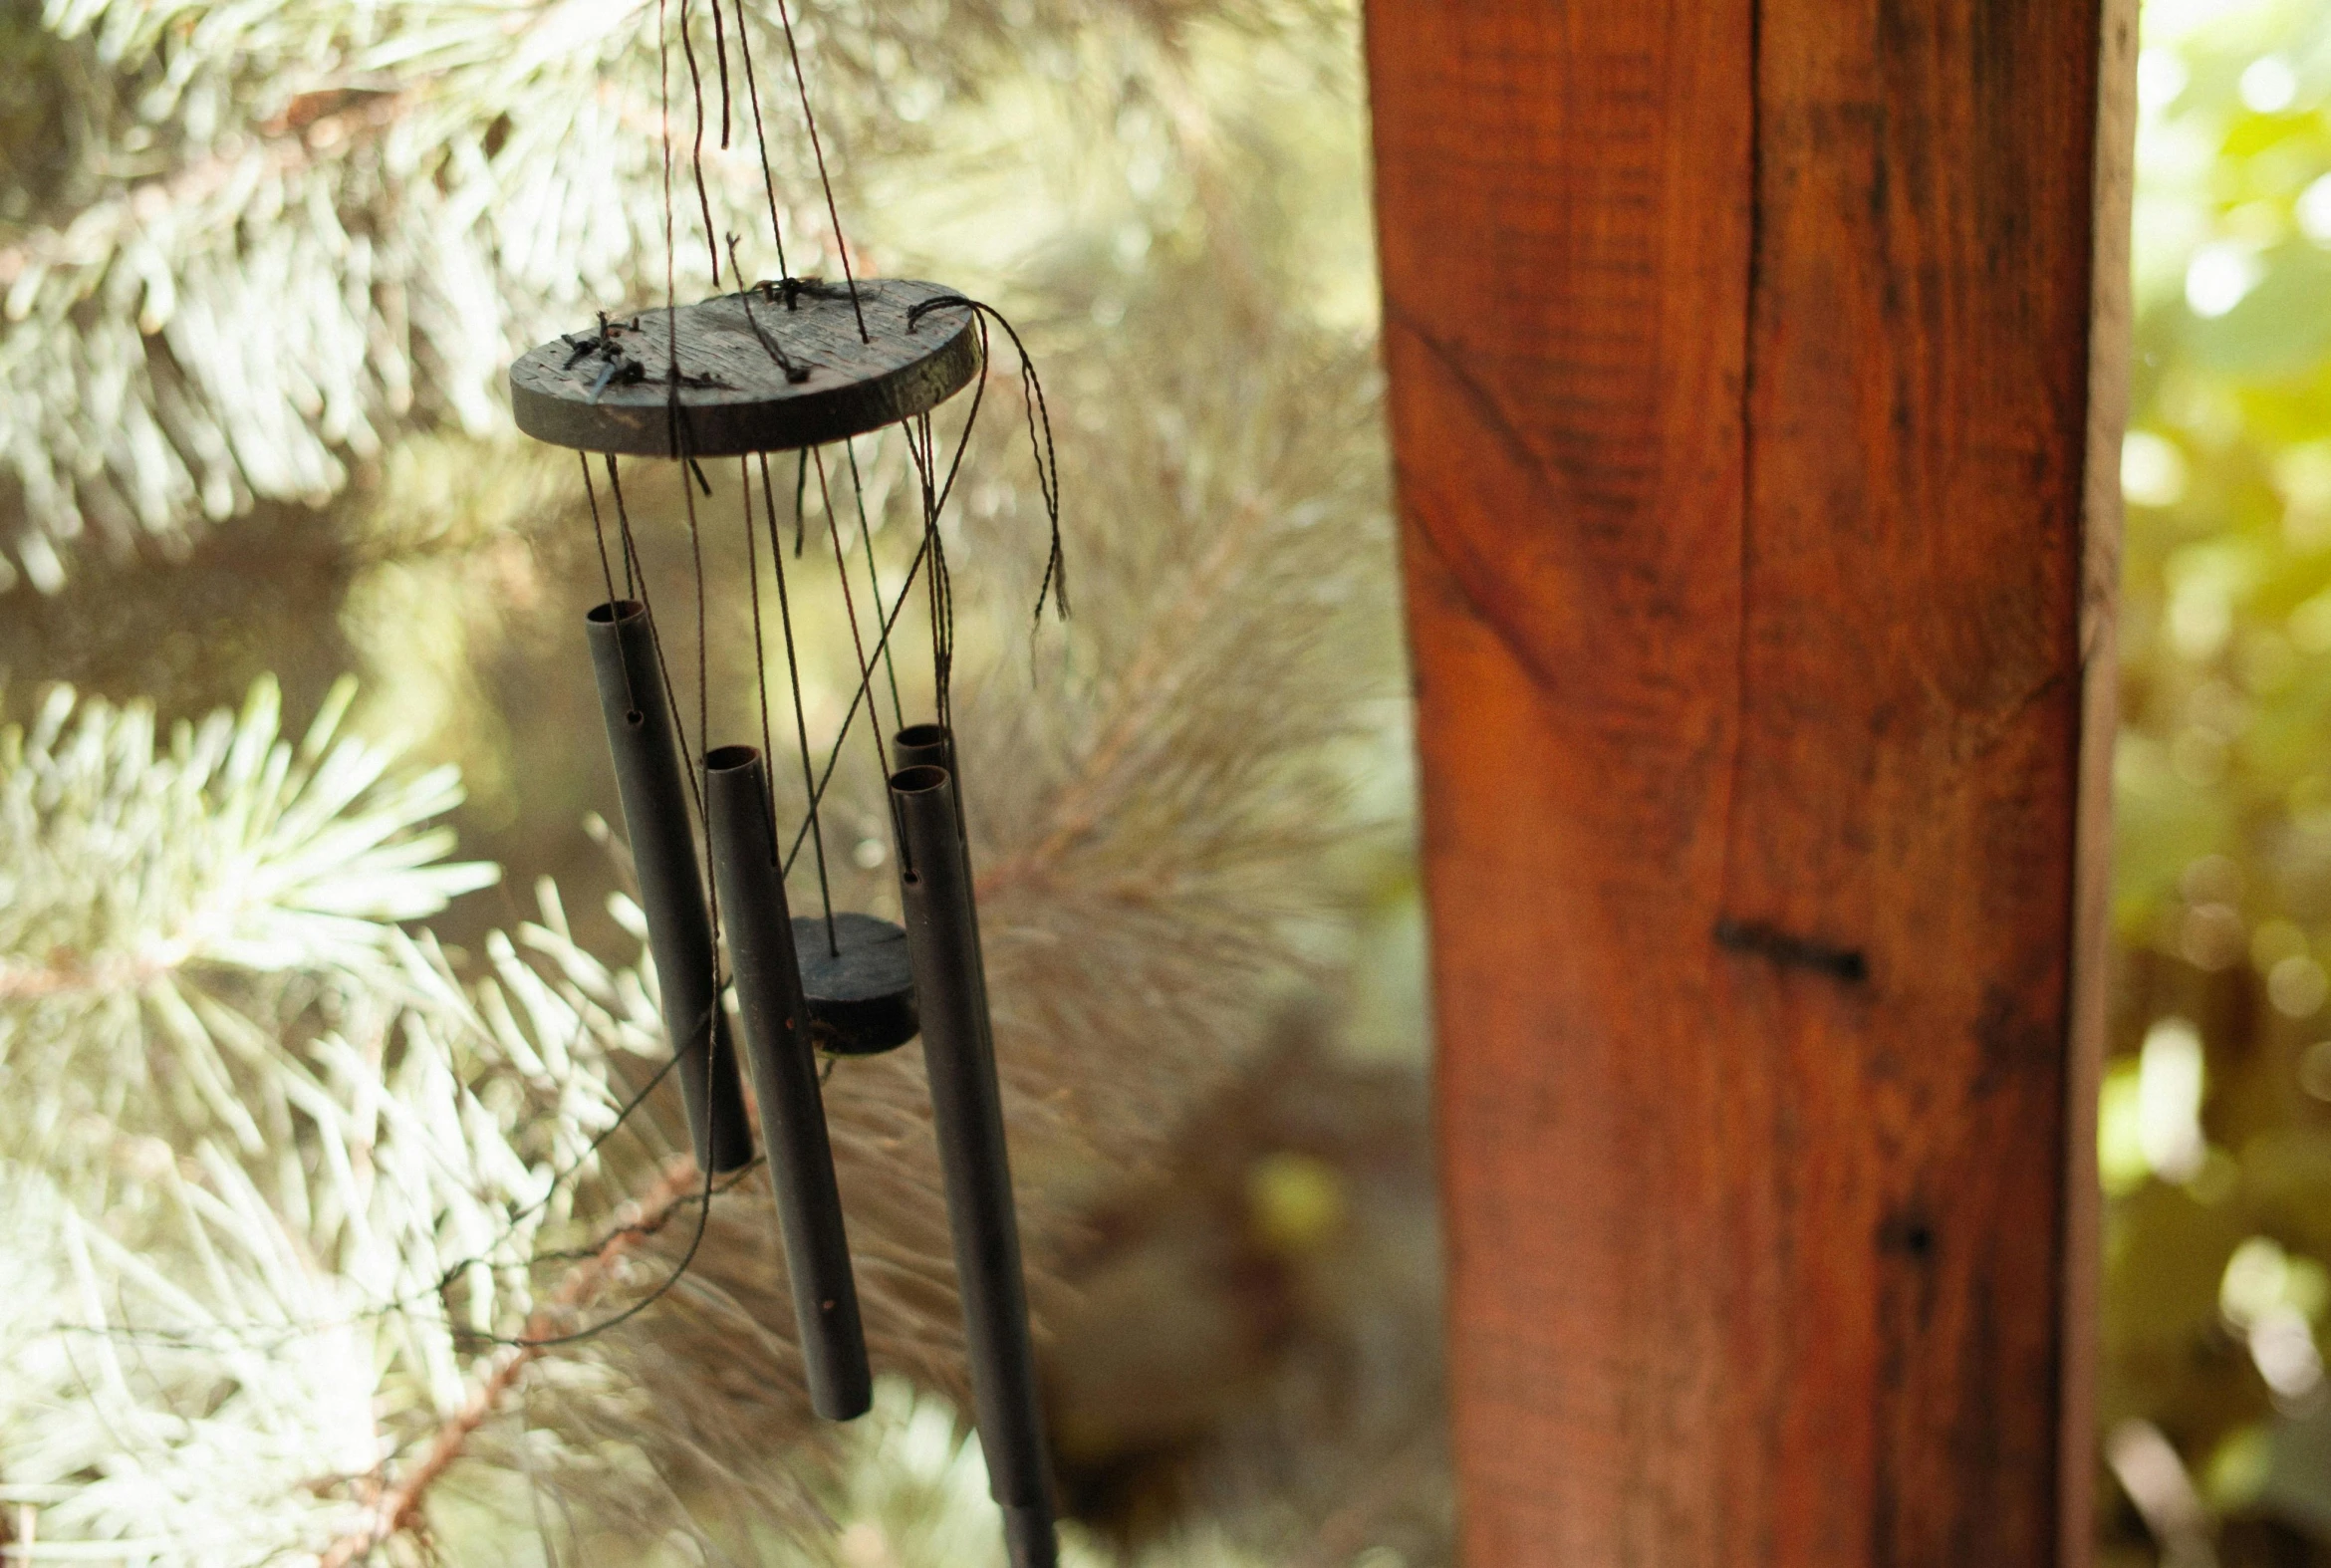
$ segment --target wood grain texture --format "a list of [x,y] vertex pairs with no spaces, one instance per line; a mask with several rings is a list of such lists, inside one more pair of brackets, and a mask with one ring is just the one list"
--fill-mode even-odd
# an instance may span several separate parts
[[1371,0],[1369,31],[1388,355],[1419,705],[1452,1313],[1452,1399],[1467,1562],[1491,1565],[1982,1565],[2068,1562],[2064,1444],[2072,1120],[2071,990],[2082,712],[2083,491],[2089,465],[2092,225],[2100,22],[2093,7],[2022,0],[1755,0],[1498,7]]

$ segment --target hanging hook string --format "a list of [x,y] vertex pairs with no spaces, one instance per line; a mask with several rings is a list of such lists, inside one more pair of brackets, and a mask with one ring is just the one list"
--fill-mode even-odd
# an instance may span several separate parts
[[842,265],[862,343],[871,342],[856,286],[855,279],[814,114],[811,106],[787,0],[778,0],[778,7],[823,192],[836,239],[836,248]]
[[784,861],[781,875],[789,873],[806,835],[815,843],[821,903],[831,953],[838,955],[839,950],[820,821],[823,786],[811,789],[811,763],[796,647],[790,617],[788,593],[766,454],[761,454],[760,461],[767,529],[780,599],[780,608],[797,727],[800,767],[808,803],[803,825]]
[[[754,131],[780,276],[791,276],[786,262],[778,205],[776,201],[755,71],[749,43],[750,29],[743,8],[743,0],[736,0],[739,50],[747,83],[747,97],[751,107]],[[746,288],[745,277],[741,273],[736,276],[740,288]]]
[[[685,775],[702,835],[703,867],[713,863],[708,803],[708,762],[701,749],[709,744],[708,627],[700,532],[690,471],[710,496],[710,484],[694,461],[687,415],[680,398],[681,372],[677,348],[675,222],[671,197],[668,52],[662,37],[663,0],[658,0],[658,49],[665,234],[667,353],[666,399],[668,438],[671,452],[680,465],[679,483],[685,510],[695,594],[698,716],[697,745],[689,744],[650,608],[652,642],[682,755],[691,759]],[[700,1105],[713,1107],[714,1063],[724,988],[720,943],[720,905],[707,880],[698,890],[705,904],[710,931],[708,962],[711,1003],[706,1016],[688,1038],[700,1044],[702,1075]],[[704,114],[703,85],[688,19],[688,0],[678,0],[678,21],[683,58],[690,78],[694,114],[691,164],[702,216],[712,285],[719,286],[718,231],[713,221],[702,168]],[[669,1288],[685,1272],[704,1231],[702,1216],[686,1255],[655,1295]],[[705,1207],[707,1213],[713,1175],[707,1158]],[[725,57],[723,53],[724,131],[725,143]]]
[[666,0],[657,0],[657,33],[659,135],[666,281],[667,325],[669,352],[669,383],[676,391],[678,374],[676,346],[677,311],[676,305],[675,221],[672,188],[667,10]]
[[[725,35],[719,0],[711,0],[718,79],[720,93],[719,147],[725,151],[730,146],[731,111],[730,86]],[[741,32],[743,25],[740,13],[739,26]]]
[[[713,222],[702,165],[702,157],[705,114],[702,77],[695,52],[688,17],[688,0],[678,0],[679,31],[683,57],[690,80],[694,112],[692,153],[693,178],[701,210],[713,288],[718,290],[721,273],[717,244],[718,233]],[[715,22],[717,27],[718,14],[715,3]],[[664,132],[668,139],[668,122]],[[673,375],[676,381],[676,359]]]

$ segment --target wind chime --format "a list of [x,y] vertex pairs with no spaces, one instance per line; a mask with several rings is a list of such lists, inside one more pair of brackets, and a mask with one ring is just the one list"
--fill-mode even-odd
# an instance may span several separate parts
[[[935,284],[853,275],[785,1],[777,5],[844,276],[839,284],[789,273],[741,0],[731,0],[780,277],[747,285],[729,236],[730,291],[681,305],[674,290],[668,40],[659,3],[666,302],[532,349],[510,371],[515,419],[530,436],[580,451],[608,598],[587,614],[587,633],[690,1135],[706,1177],[749,1165],[753,1151],[723,994],[719,936],[725,933],[813,1406],[822,1418],[849,1421],[871,1406],[871,1377],[823,1104],[819,1057],[866,1055],[922,1039],[964,1319],[978,1430],[1014,1568],[1047,1568],[1056,1561],[1053,1498],[1038,1401],[949,699],[952,601],[938,523],[977,417],[992,319],[1017,350],[1052,542],[1037,610],[1049,593],[1063,612],[1057,483],[1041,390],[1015,332],[989,308]],[[813,773],[769,457],[797,452],[796,552],[803,490],[815,466],[858,659],[858,688],[824,768]],[[752,601],[763,744],[709,746],[698,492],[711,496],[704,463],[736,458]],[[622,486],[619,457],[677,461],[696,568],[699,755],[693,765]],[[862,709],[889,787],[905,924],[832,909],[819,804]],[[827,446],[858,476],[855,438],[901,427],[920,486],[922,540],[904,581],[886,594],[861,513],[874,645],[863,634],[827,479]],[[753,497],[757,477],[789,671],[806,812],[786,845],[776,813]],[[928,613],[935,717],[883,739],[872,688],[918,582]],[[702,173],[703,78],[682,0],[677,28],[695,98],[695,180],[716,292],[723,273]],[[792,915],[784,876],[806,839],[814,851],[823,908],[816,915]],[[943,465],[931,410],[969,386],[974,389],[960,440]],[[620,533],[621,591],[593,480],[592,454],[602,456]],[[714,0],[722,146],[728,139],[728,33]],[[715,897],[708,900],[697,852],[699,828]]]

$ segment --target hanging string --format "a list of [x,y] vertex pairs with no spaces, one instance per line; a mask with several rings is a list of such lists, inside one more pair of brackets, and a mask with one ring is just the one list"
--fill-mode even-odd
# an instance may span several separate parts
[[666,0],[657,0],[658,90],[662,208],[665,255],[669,385],[676,392],[678,374],[676,343],[677,314],[676,303],[675,222],[672,192],[670,118],[668,71],[668,32],[666,20]]
[[808,468],[807,451],[797,452],[797,470],[794,512],[795,530],[793,555],[799,561],[803,553],[805,530],[806,487]]
[[842,265],[862,343],[872,342],[865,321],[817,126],[809,98],[787,0],[778,0],[778,7],[823,192],[835,235],[837,252]]
[[[620,544],[626,567],[627,601],[638,601],[648,619],[651,641],[655,635],[652,611],[648,605],[644,591],[645,574],[637,558],[637,548],[621,487],[616,458],[612,453],[605,456],[619,520]],[[642,711],[634,683],[630,660],[623,658],[620,662],[624,676],[628,715],[638,715]]]
[[[496,1273],[527,1272],[548,1263],[598,1257],[614,1239],[630,1233],[649,1234],[662,1224],[619,1226],[581,1247],[536,1250],[523,1258],[499,1260],[495,1257],[572,1177],[591,1168],[599,1151],[619,1132],[635,1126],[634,1118],[680,1060],[676,1055],[665,1058],[620,1106],[613,1120],[570,1162],[553,1172],[540,1196],[506,1216],[499,1233],[479,1251],[447,1265],[429,1282],[335,1319],[317,1319],[248,1328],[213,1326],[198,1334],[171,1330],[61,1323],[52,1326],[54,1331],[178,1346],[198,1346],[225,1343],[262,1349],[275,1348],[304,1337],[394,1317],[427,1303],[442,1305],[443,1294],[480,1266]],[[553,1342],[490,1334],[447,1324],[457,1338],[509,1345],[546,1345]],[[605,1331],[663,1293],[660,1289],[613,1319],[570,1337],[585,1338]],[[759,1157],[712,1188],[714,1196],[729,1190],[763,1162]]]
[[[708,626],[705,577],[694,491],[688,482],[687,466],[694,462],[685,440],[686,424],[678,410],[676,382],[669,393],[681,442],[676,447],[684,465],[680,478],[690,549],[695,596],[698,692],[698,739],[708,748]],[[709,979],[713,1001],[710,1015],[703,1022],[702,1039],[704,1078],[701,1105],[713,1106],[714,1045],[718,1037],[718,1015],[725,987],[720,944],[722,913],[718,896],[707,886],[706,897],[710,928]],[[708,753],[686,748],[682,730],[683,752],[694,760],[689,772],[702,834],[702,865],[708,868],[714,863],[710,823],[704,795],[695,792],[695,776],[701,771],[708,792]]]
[[774,756],[766,677],[766,663],[756,546],[750,495],[750,458],[740,455],[740,486],[753,636],[754,663],[760,723],[763,740],[762,755],[767,761],[771,788],[767,792],[772,862],[774,862],[777,831],[774,786]]
[[918,418],[921,446],[918,464],[924,501],[924,549],[931,565],[926,581],[928,599],[935,707],[939,724],[951,730],[951,673],[953,658],[953,626],[951,592],[942,540],[938,528],[933,476],[935,472],[933,426],[927,412]]
[[[851,707],[847,711],[835,746],[810,793],[811,817],[798,832],[786,856],[785,867],[789,872],[805,842],[811,838],[817,809],[833,779],[845,741],[866,693],[863,687],[854,693]],[[878,650],[888,642],[909,601],[909,592],[928,557],[927,542],[917,548],[898,599],[891,610],[878,643]]]
[[[868,661],[850,584],[849,563],[842,547],[836,513],[832,505],[821,450],[813,448],[821,498],[829,526],[829,534],[834,552],[838,579],[841,585],[859,666],[859,694],[864,697],[873,678],[874,664]],[[877,751],[880,776],[887,781],[892,776],[879,718],[868,726]]]
[[[760,455],[765,514],[777,585],[797,728],[801,772],[808,801],[804,823],[783,863],[783,873],[788,875],[806,834],[815,844],[820,897],[831,954],[840,954],[820,820],[823,784],[811,789],[812,770],[795,642],[790,618],[789,599],[766,453]],[[835,754],[841,750],[838,737]]]
[[[862,685],[847,710],[832,754],[810,795],[811,817],[797,833],[784,862],[787,870],[791,868],[811,830],[824,795],[832,781],[842,748],[866,692]],[[898,598],[886,617],[877,652],[887,649],[908,602],[915,580],[928,556],[930,535],[927,531],[900,588]],[[960,458],[971,437],[981,401],[975,396],[957,445],[955,464],[950,467],[947,485],[938,491],[932,504],[932,516],[942,509],[950,494],[954,473],[959,470]],[[917,458],[918,472],[935,472],[935,464]],[[912,426],[908,425],[909,449],[913,449]]]
[[[754,313],[752,303],[755,289],[741,286],[737,298],[742,308],[747,325],[770,358],[779,368],[791,386],[807,381],[812,369],[789,355],[779,341],[767,330],[762,327]],[[737,236],[731,233],[727,238],[732,274],[741,284],[745,274],[736,254]]]
[[982,382],[987,362],[986,320],[991,320],[1006,332],[1018,357],[1032,455],[1049,528],[1049,553],[1033,616],[1039,626],[1047,596],[1052,597],[1058,618],[1065,621],[1070,615],[1065,561],[1060,526],[1060,494],[1058,461],[1046,398],[1031,355],[1009,320],[993,307],[961,295],[941,295],[917,303],[906,312],[909,332],[925,313],[952,305],[970,309],[982,320],[981,343]]
[[[688,18],[688,0],[678,0],[680,42],[684,60],[691,82],[691,93],[694,110],[692,159],[693,177],[701,209],[713,286],[717,291],[721,275],[717,244],[717,233],[713,221],[702,166],[704,124],[704,99],[702,78],[695,53]],[[676,358],[673,376],[676,383]],[[717,8],[715,4],[715,20],[717,26]]]
[[617,599],[603,523],[592,478],[588,452],[578,451],[593,520],[599,557],[602,567],[608,603],[612,606]]
[[[720,98],[719,145],[722,150],[727,150],[730,144],[731,109],[730,86],[724,27],[718,0],[711,0]],[[743,281],[739,275],[738,281],[741,288]],[[743,24],[740,16],[740,33]]]
[[[719,954],[719,910],[717,901],[707,897],[706,904],[711,929],[711,1004],[705,1015],[689,1029],[688,1040],[702,1039],[703,1104],[711,1105],[716,1017],[724,987]],[[686,508],[695,575],[697,623],[699,736],[708,729],[704,580],[692,492],[683,466],[680,484]],[[643,563],[637,575],[637,593],[647,618],[659,678],[681,753],[694,757],[662,646]],[[612,1320],[575,1335],[532,1343],[547,1345],[568,1343],[614,1326],[662,1296],[687,1268],[700,1241],[712,1191],[713,1175],[707,1163],[702,1212],[695,1237],[675,1270],[654,1292]],[[683,773],[697,818],[703,824],[705,865],[710,863],[709,821],[695,766]],[[619,516],[629,573],[638,551],[618,485],[617,490]],[[640,712],[626,660],[627,696],[634,713]],[[676,381],[672,397],[675,437],[684,441],[684,425],[677,423]],[[609,456],[611,482],[617,471],[613,455]],[[674,446],[685,460],[685,445]]]
[[[715,1175],[707,1168],[702,1189],[695,1200],[696,1222],[689,1241],[681,1255],[651,1291],[607,1318],[576,1331],[552,1336],[504,1336],[452,1329],[456,1338],[525,1350],[540,1350],[581,1343],[605,1334],[642,1314],[671,1291],[687,1273],[707,1231],[711,1198],[728,1187],[717,1186]],[[671,1210],[653,1220],[621,1227],[603,1242],[603,1248],[625,1233],[652,1235],[668,1222]],[[758,1155],[744,1170],[733,1174],[728,1183],[731,1188],[766,1158]]]
[[[953,619],[951,585],[937,524],[939,513],[958,476],[983,400],[990,356],[986,320],[974,309],[979,358],[971,406],[942,484],[936,477],[934,423],[927,409],[907,427],[909,452],[916,465],[924,504],[924,552],[930,557],[932,569],[928,584],[935,708],[940,724],[952,728],[951,673],[953,658]],[[933,306],[951,303],[973,304],[959,296],[941,296],[923,304]],[[919,319],[918,308],[908,312],[909,332]],[[919,449],[914,438],[919,430]]]
[[[926,581],[935,707],[939,724],[952,728],[951,683],[954,636],[951,581],[937,520],[944,490],[938,488],[933,421],[926,411],[909,428],[909,451],[920,479],[924,508],[924,548],[932,568]],[[967,442],[959,442],[955,459],[958,464]],[[914,439],[914,432],[919,430],[919,446]]]
[[605,459],[621,530],[621,545],[626,568],[626,597],[632,599],[640,597],[635,585],[636,563],[632,532],[621,487],[616,454],[607,453]]
[[[546,1206],[564,1181],[588,1167],[605,1143],[621,1130],[680,1060],[675,1054],[664,1059],[619,1109],[615,1119],[586,1145],[582,1153],[553,1175],[539,1197],[511,1215],[502,1233],[484,1253],[447,1267],[432,1285],[405,1298],[384,1304],[382,1310],[414,1303],[451,1287],[473,1265],[490,1262],[491,1253],[509,1241],[526,1220]],[[566,1255],[547,1251],[529,1256],[521,1262],[499,1265],[504,1268],[529,1267]]]
[[[702,1188],[695,1201],[696,1222],[685,1250],[650,1292],[610,1316],[582,1329],[554,1336],[505,1336],[464,1331],[456,1326],[453,1331],[457,1338],[526,1350],[540,1350],[575,1344],[601,1336],[639,1316],[677,1286],[689,1270],[707,1231],[711,1198],[736,1185],[766,1159],[758,1154],[743,1170],[732,1173],[725,1186],[718,1184],[715,1175],[707,1168]],[[602,1250],[623,1234],[652,1235],[668,1222],[672,1210],[652,1220],[620,1227],[603,1241]]]
[[[871,591],[878,623],[886,619],[886,609],[878,571],[863,482],[853,440],[847,438],[844,443],[852,475],[854,500]],[[880,655],[885,667],[893,700],[896,728],[904,729],[905,720],[893,653],[886,640]]]
[[[681,476],[681,488],[690,547],[695,603],[698,691],[698,737],[708,745],[708,624],[706,601],[706,586],[694,493],[684,471]],[[707,837],[705,866],[711,864],[710,845]]]
[[[627,564],[627,587],[643,607],[648,623],[660,680],[682,755],[692,754],[666,657],[661,645],[659,624],[652,606],[644,560],[640,559],[631,523],[618,484],[616,490],[620,530]],[[700,816],[703,806],[694,769],[684,771],[692,802]],[[612,480],[618,470],[612,454],[607,460]],[[640,711],[635,693],[632,698],[632,712]],[[631,691],[628,662],[626,668],[627,692]],[[683,472],[682,489],[686,492],[686,480]],[[637,564],[636,581],[632,573]]]
[[[747,82],[747,97],[751,108],[754,131],[780,276],[789,278],[790,272],[785,257],[781,225],[766,141],[761,106],[750,46],[750,28],[743,11],[743,0],[736,0],[739,50]],[[744,277],[740,273],[737,279],[740,289],[747,287]],[[718,0],[713,0],[717,12]]]

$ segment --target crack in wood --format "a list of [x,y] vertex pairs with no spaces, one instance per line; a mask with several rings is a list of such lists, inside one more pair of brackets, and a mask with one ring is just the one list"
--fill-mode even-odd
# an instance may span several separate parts
[[1840,946],[1785,931],[1767,922],[1738,920],[1726,917],[1718,919],[1712,929],[1713,940],[1724,949],[1763,957],[1780,966],[1809,968],[1850,984],[1861,984],[1868,980],[1868,962],[1862,949]]

